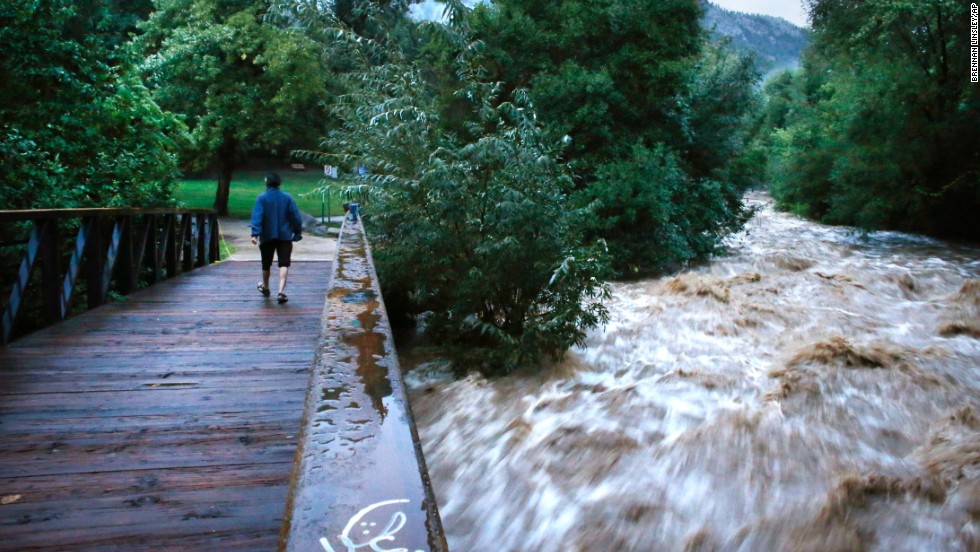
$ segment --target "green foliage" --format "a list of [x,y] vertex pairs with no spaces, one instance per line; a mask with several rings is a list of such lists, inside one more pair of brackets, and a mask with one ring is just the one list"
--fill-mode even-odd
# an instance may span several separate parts
[[702,12],[699,0],[667,0],[655,3],[644,0],[566,0],[544,3],[533,0],[499,0],[491,5],[480,4],[472,11],[471,24],[477,37],[486,44],[480,63],[489,71],[491,79],[502,81],[509,90],[527,88],[545,124],[555,136],[570,135],[574,140],[566,155],[576,163],[576,171],[587,178],[599,163],[628,155],[638,140],[649,146],[659,142],[679,141],[684,133],[676,99],[684,90],[690,67],[698,58],[705,37],[700,23]]
[[196,148],[188,160],[199,168],[217,160],[220,167],[219,184],[214,206],[222,213],[226,212],[231,175],[248,151],[262,149],[273,153],[314,142],[322,127],[308,121],[324,119],[318,105],[326,95],[328,75],[322,50],[300,30],[284,21],[279,25],[268,15],[269,3],[263,0],[156,0],[157,10],[141,28],[143,33],[137,44],[147,57],[143,67],[145,78],[159,105],[183,116],[195,140]]
[[[481,106],[481,124],[491,126],[471,143],[461,144],[442,136],[431,155],[417,159],[412,180],[395,179],[381,188],[371,223],[385,282],[394,282],[396,288],[409,289],[418,308],[426,310],[429,333],[440,341],[457,344],[472,356],[494,368],[509,369],[547,353],[558,357],[572,344],[581,343],[586,329],[604,321],[605,312],[598,301],[607,293],[599,281],[603,267],[601,251],[584,245],[581,233],[586,213],[570,209],[568,198],[572,181],[555,161],[555,152],[545,145],[524,104],[504,102],[495,107]],[[493,93],[485,88],[467,91],[487,101]],[[382,125],[397,134],[402,128],[393,118]]]
[[774,128],[770,137],[772,190],[780,206],[831,223],[926,232],[934,235],[980,239],[980,223],[975,215],[980,205],[980,159],[976,154],[980,131],[973,121],[980,119],[980,88],[969,84],[968,23],[959,3],[951,0],[906,1],[882,0],[854,3],[817,0],[810,2],[815,42],[798,74],[783,77],[770,88],[766,119]]
[[93,32],[110,24],[105,7],[101,2],[70,2],[66,0],[12,0],[0,6],[0,78],[5,83],[0,92],[0,182],[0,202],[7,208],[23,208],[105,206],[144,206],[168,204],[177,169],[176,154],[186,142],[185,128],[175,118],[159,109],[124,57],[117,55],[110,45],[119,35]]
[[694,181],[681,168],[676,154],[663,144],[658,144],[652,150],[637,145],[630,158],[601,166],[595,181],[583,192],[593,199],[596,216],[592,224],[609,239],[618,271],[621,275],[677,269],[690,262],[717,252],[721,238],[729,232],[737,230],[748,217],[741,204],[741,195],[735,188],[707,179]]
[[378,41],[389,42],[402,46],[408,37],[409,28],[406,16],[411,4],[418,3],[422,0],[334,0],[329,4],[337,21],[359,35]]
[[758,179],[750,158],[745,157],[748,124],[757,100],[754,85],[758,78],[749,58],[733,54],[723,46],[708,45],[701,23],[702,7],[698,0],[672,0],[663,2],[566,0],[546,4],[527,0],[502,0],[475,8],[470,23],[486,47],[479,52],[479,61],[492,79],[502,81],[508,90],[526,86],[553,141],[568,135],[572,143],[564,154],[574,168],[579,205],[596,205],[596,217],[589,230],[608,242],[618,276],[666,270],[716,251],[724,234],[739,227],[745,217],[740,204],[741,189]]
[[[684,109],[685,137],[683,144],[685,164],[688,173],[694,178],[709,178],[731,188],[728,192],[735,193],[759,181],[761,174],[750,158],[752,154],[747,145],[753,137],[753,123],[761,108],[761,97],[755,87],[759,77],[751,56],[737,53],[728,47],[727,40],[720,43],[706,45],[691,72],[685,91],[680,97]],[[732,219],[723,215],[719,221],[726,225]]]
[[[334,112],[344,124],[330,135],[328,159],[351,165],[364,162],[371,173],[364,179],[373,184],[370,208],[365,215],[388,308],[399,305],[421,315],[427,334],[464,360],[460,365],[481,367],[488,372],[505,372],[548,355],[559,357],[572,344],[582,343],[586,330],[605,321],[606,313],[600,302],[609,293],[602,282],[606,265],[601,244],[585,242],[582,231],[589,213],[571,207],[572,181],[558,154],[536,122],[533,108],[524,93],[504,101],[499,86],[480,79],[470,56],[456,58],[459,106],[467,106],[466,119],[456,123],[467,130],[464,139],[444,129],[438,116],[437,100],[419,71],[390,51],[388,61],[351,76],[353,93],[341,99]],[[366,60],[377,59],[370,50],[377,44],[338,30]],[[441,28],[450,44],[464,42],[463,35]]]

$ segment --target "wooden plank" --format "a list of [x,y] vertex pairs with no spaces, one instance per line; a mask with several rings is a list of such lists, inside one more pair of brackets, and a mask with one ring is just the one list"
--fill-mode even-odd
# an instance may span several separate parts
[[195,251],[194,266],[199,267],[209,264],[208,257],[209,245],[207,232],[208,230],[206,223],[207,217],[203,214],[199,214],[195,216],[196,239],[194,250]]
[[146,216],[144,230],[139,249],[140,255],[137,261],[137,272],[141,272],[144,262],[148,262],[150,275],[148,279],[149,284],[154,284],[159,281],[162,264],[159,252],[160,248],[158,244],[158,216],[151,214]]
[[[145,258],[149,243],[156,241],[156,230],[155,232],[156,218],[153,214],[142,217],[143,222],[140,233],[136,234],[137,228],[136,224],[137,218],[133,217],[130,224],[134,249],[131,267],[133,281],[133,288],[135,290],[141,276]],[[151,283],[155,283],[155,278],[147,280]]]
[[[3,430],[0,434],[0,441],[7,438],[16,439],[23,435],[52,433],[83,434],[101,431],[106,432],[138,432],[148,428],[152,429],[183,426],[190,427],[201,426],[224,426],[233,424],[242,418],[243,413],[239,412],[214,413],[201,414],[171,414],[150,416],[144,415],[123,416],[107,420],[104,431],[94,427],[90,419],[64,419],[60,420],[42,419],[33,419],[29,417],[12,418],[4,422]],[[265,424],[284,419],[282,409],[269,408],[265,410],[252,411],[248,413],[248,420],[258,424]]]
[[253,289],[261,271],[258,263],[225,262],[205,267],[133,293],[128,300],[110,303],[16,341],[0,351],[0,487],[9,504],[0,505],[0,550],[272,550],[277,544],[313,353],[319,338],[323,304],[329,278],[329,263],[295,263],[290,275],[290,303],[278,306]]
[[[120,350],[102,351],[92,354],[90,358],[97,358],[100,362],[86,364],[78,359],[66,356],[58,356],[52,357],[49,349],[39,348],[18,348],[12,353],[8,349],[7,354],[0,354],[0,358],[16,362],[16,370],[6,365],[0,369],[0,375],[14,375],[34,366],[45,368],[68,370],[89,370],[96,374],[102,371],[113,371],[117,365],[124,368],[128,365],[146,366],[144,351],[131,352]],[[226,361],[216,355],[191,352],[170,351],[167,358],[173,362],[166,367],[196,367],[227,366]],[[281,351],[277,349],[255,350],[238,365],[275,366],[287,364],[297,360],[287,356],[280,363]],[[282,348],[288,350],[302,347],[297,345]]]
[[212,263],[217,262],[221,260],[220,247],[220,224],[216,214],[212,214],[208,216],[209,224],[209,262]]
[[182,245],[182,270],[186,272],[192,270],[194,266],[196,249],[194,216],[185,214],[181,220],[181,234],[180,241]]
[[[36,508],[67,501],[80,501],[110,497],[119,497],[123,502],[134,497],[158,494],[171,494],[189,491],[206,491],[214,488],[216,481],[232,488],[251,486],[280,486],[283,480],[281,465],[274,463],[261,463],[242,465],[224,465],[217,467],[189,468],[178,468],[158,470],[135,470],[122,475],[109,472],[86,474],[78,476],[40,476],[31,480],[20,478],[0,479],[0,486],[21,497],[16,503],[17,507]],[[80,484],[83,476],[88,479],[87,484]]]
[[213,533],[220,531],[227,534],[262,526],[270,537],[275,537],[272,527],[281,517],[284,492],[281,484],[275,487],[254,485],[247,487],[225,486],[219,495],[210,489],[181,491],[170,493],[154,490],[150,493],[132,492],[116,496],[61,501],[57,503],[25,504],[11,510],[12,526],[3,526],[4,537],[2,550],[24,550],[34,546],[48,548],[69,545],[78,549],[102,549],[103,544],[125,540],[162,545],[164,538],[197,536],[199,540],[213,541]]
[[71,417],[100,418],[118,416],[138,412],[149,415],[172,412],[176,409],[186,412],[207,411],[238,412],[262,406],[270,402],[289,405],[296,402],[290,400],[296,389],[306,389],[303,385],[289,385],[286,389],[276,388],[255,389],[250,386],[243,386],[241,391],[236,387],[229,389],[208,389],[190,388],[180,389],[178,394],[174,389],[164,387],[138,391],[98,392],[83,392],[56,394],[42,393],[7,395],[0,407],[0,421],[10,417],[24,416],[26,412],[39,418],[50,417]]
[[254,424],[245,416],[240,416],[231,423],[204,423],[193,419],[188,428],[162,424],[155,427],[135,427],[130,431],[101,431],[94,433],[67,433],[58,431],[27,436],[14,434],[0,442],[0,454],[4,459],[4,465],[0,471],[0,478],[34,478],[38,476],[128,471],[137,469],[216,466],[241,463],[245,458],[254,463],[290,463],[295,449],[295,436],[298,432],[299,419],[277,420]]

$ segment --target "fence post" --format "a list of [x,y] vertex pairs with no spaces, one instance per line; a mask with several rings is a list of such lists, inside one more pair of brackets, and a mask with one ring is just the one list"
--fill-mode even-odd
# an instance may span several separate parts
[[103,266],[105,254],[103,235],[103,226],[100,217],[91,217],[90,222],[90,231],[87,239],[86,266],[85,270],[87,285],[87,308],[93,308],[99,306],[104,302],[106,294],[105,283],[103,277]]
[[193,267],[194,257],[193,259],[195,242],[192,238],[193,234],[192,222],[194,216],[185,212],[181,217],[179,244],[182,252],[181,259],[181,270],[185,272],[190,271]]
[[209,257],[209,263],[214,263],[220,261],[220,224],[216,214],[210,214],[208,216],[210,232],[209,243],[210,254]]
[[197,230],[196,239],[196,253],[194,267],[200,267],[208,264],[208,258],[209,247],[206,224],[207,216],[202,213],[195,214],[195,225]]
[[148,260],[151,273],[148,279],[150,284],[156,283],[160,279],[161,263],[157,238],[157,215],[150,214],[146,216],[145,223],[144,245],[143,258]]
[[35,225],[44,225],[39,254],[42,273],[41,280],[45,322],[49,324],[62,320],[59,260],[57,250],[57,220],[35,221]]
[[177,274],[179,253],[177,234],[177,214],[169,214],[165,216],[164,243],[164,251],[166,270],[166,275],[169,279]]
[[120,226],[117,263],[119,269],[117,273],[119,292],[124,295],[127,295],[136,289],[137,285],[138,274],[135,265],[133,247],[133,223],[136,216],[126,216],[120,218],[118,222]]

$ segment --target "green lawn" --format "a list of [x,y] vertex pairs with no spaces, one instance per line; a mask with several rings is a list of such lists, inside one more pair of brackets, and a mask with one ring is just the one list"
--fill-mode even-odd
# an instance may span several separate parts
[[[301,211],[316,217],[321,216],[322,205],[320,193],[305,195],[321,185],[322,175],[315,172],[280,172],[282,179],[281,189],[295,198]],[[234,175],[231,185],[229,204],[229,215],[234,218],[245,219],[250,218],[255,199],[265,188],[263,177],[264,173],[242,173]],[[183,208],[212,208],[217,180],[183,180],[178,185],[176,197]],[[342,179],[334,181],[331,186],[336,192],[330,200],[329,214],[338,215],[343,213],[342,204],[344,200],[337,194],[349,184]]]

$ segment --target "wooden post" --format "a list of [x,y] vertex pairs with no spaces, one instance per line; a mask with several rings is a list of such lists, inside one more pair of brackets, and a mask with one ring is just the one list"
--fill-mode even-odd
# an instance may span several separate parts
[[57,247],[57,219],[41,221],[36,221],[35,224],[44,226],[39,254],[42,273],[42,292],[45,322],[49,324],[57,322],[63,319],[61,305],[60,274]]
[[156,283],[159,280],[161,268],[160,258],[158,253],[157,232],[157,215],[150,214],[145,217],[145,227],[141,257],[138,265],[141,269],[144,260],[148,258],[150,265],[151,273],[148,279],[150,284]]
[[193,226],[192,228],[193,215],[185,213],[181,217],[181,232],[179,241],[182,252],[182,261],[181,263],[183,272],[189,271],[193,268],[195,243],[193,239]]
[[194,267],[200,267],[208,264],[208,240],[206,224],[207,216],[202,213],[195,215],[197,232],[196,237],[196,253]]
[[164,241],[164,250],[166,269],[166,275],[169,279],[177,274],[179,262],[179,253],[177,235],[177,215],[173,214],[169,214],[165,216]]
[[87,285],[87,308],[92,308],[102,305],[105,299],[106,291],[103,276],[103,260],[105,253],[101,218],[93,217],[89,220],[90,228],[87,243],[85,270]]
[[126,296],[137,288],[138,275],[133,247],[133,228],[134,216],[125,216],[117,219],[117,227],[119,236],[117,258],[117,279],[119,292]]
[[221,260],[220,247],[220,228],[218,218],[216,214],[208,214],[210,233],[210,239],[209,243],[210,253],[210,263],[214,263]]

